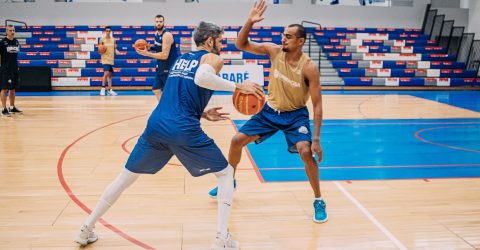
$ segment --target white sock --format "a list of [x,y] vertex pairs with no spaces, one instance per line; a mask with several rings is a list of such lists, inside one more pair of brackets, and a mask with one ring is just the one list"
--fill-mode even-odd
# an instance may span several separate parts
[[234,168],[229,164],[225,169],[219,172],[215,173],[218,179],[218,191],[217,195],[218,209],[218,222],[217,231],[226,239],[228,235],[228,223],[233,203],[233,195],[234,191],[233,180]]
[[93,229],[95,225],[99,218],[105,214],[108,210],[116,201],[124,190],[134,183],[139,176],[139,174],[130,171],[125,168],[117,177],[107,188],[102,195],[95,208],[87,219],[84,224],[90,229]]
[[315,200],[322,201],[323,201],[323,197],[317,197],[319,198],[315,198]]
[[16,106],[10,106],[10,109],[12,109]]

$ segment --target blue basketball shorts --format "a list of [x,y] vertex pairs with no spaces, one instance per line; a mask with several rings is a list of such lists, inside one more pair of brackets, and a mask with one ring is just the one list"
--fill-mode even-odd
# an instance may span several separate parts
[[156,90],[159,89],[163,91],[163,89],[165,86],[168,75],[168,70],[162,70],[157,68],[155,76],[155,81],[152,87],[152,90]]
[[266,104],[264,107],[259,113],[255,115],[240,128],[239,132],[243,133],[250,136],[259,136],[261,137],[254,142],[258,144],[262,142],[280,130],[283,131],[288,145],[288,151],[292,153],[298,153],[296,146],[297,142],[306,141],[312,143],[309,117],[309,113],[307,107],[301,108],[293,111],[279,112],[275,110]]
[[166,165],[173,155],[175,155],[192,176],[196,177],[215,172],[225,169],[229,164],[218,147],[212,139],[202,141],[202,143],[192,142],[194,146],[184,145],[174,145],[159,142],[143,134],[139,139],[132,152],[126,164],[125,168],[132,172],[136,173],[155,174]]

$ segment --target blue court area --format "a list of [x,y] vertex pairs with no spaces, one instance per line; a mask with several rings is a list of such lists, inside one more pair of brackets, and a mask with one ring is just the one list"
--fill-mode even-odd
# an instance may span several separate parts
[[[407,119],[395,120],[384,119],[380,120],[325,120],[322,129],[322,144],[324,152],[324,160],[319,166],[322,180],[362,180],[420,178],[480,177],[480,119]],[[268,140],[259,145],[249,144],[248,148],[262,176],[265,181],[306,181],[307,179],[302,162],[297,154],[289,154],[283,133],[279,132]],[[480,112],[480,91],[324,91],[323,95],[409,95],[434,101],[470,110]],[[235,121],[236,127],[241,127],[246,121]]]
[[[415,119],[383,120],[325,120],[322,129],[322,144],[324,152],[324,161],[319,165],[321,180],[372,180],[418,178],[480,177],[480,119]],[[279,132],[261,144],[249,144],[248,148],[265,182],[294,181],[306,181],[307,179],[302,162],[297,154],[292,154],[287,151],[287,145],[283,133]],[[236,127],[241,127],[246,121],[235,121]]]
[[325,95],[408,95],[430,100],[462,108],[468,109],[474,111],[480,112],[480,91],[476,90],[449,90],[427,91],[396,90],[390,91],[381,90],[383,91],[360,90],[358,91],[346,90],[341,91],[323,91],[322,93]]

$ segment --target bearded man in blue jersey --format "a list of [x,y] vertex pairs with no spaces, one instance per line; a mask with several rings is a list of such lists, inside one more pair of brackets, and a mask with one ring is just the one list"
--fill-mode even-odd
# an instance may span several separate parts
[[231,209],[233,197],[233,168],[227,161],[213,140],[206,135],[199,125],[202,117],[211,121],[226,120],[225,113],[219,113],[217,107],[204,112],[214,90],[225,91],[239,91],[246,94],[253,94],[260,98],[263,94],[262,88],[257,84],[247,80],[241,84],[232,82],[219,77],[218,74],[223,66],[223,60],[220,56],[223,29],[213,23],[201,22],[194,33],[194,40],[199,50],[194,52],[187,53],[179,57],[172,66],[164,89],[164,95],[150,117],[145,130],[139,139],[128,160],[125,167],[117,178],[105,191],[89,217],[82,225],[75,241],[81,245],[86,245],[99,239],[93,231],[96,222],[114,203],[125,189],[131,185],[141,174],[154,174],[163,168],[174,154],[193,177],[201,176],[211,172],[218,177],[218,220],[217,235],[212,249],[239,249],[238,241],[233,240],[228,231],[228,220]]

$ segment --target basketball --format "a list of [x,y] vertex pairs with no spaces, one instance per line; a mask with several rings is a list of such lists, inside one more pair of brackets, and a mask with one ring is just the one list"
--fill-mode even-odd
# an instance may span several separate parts
[[240,92],[236,89],[232,97],[233,104],[236,110],[240,113],[246,115],[254,115],[260,112],[262,109],[264,105],[265,101],[265,97],[263,94],[261,99],[257,98],[255,95],[251,94],[244,94]]
[[98,53],[100,54],[104,54],[107,50],[107,48],[103,45],[99,45],[98,48]]
[[139,39],[134,43],[133,47],[138,48],[136,49],[142,50],[146,49],[148,45],[147,41],[143,39]]

